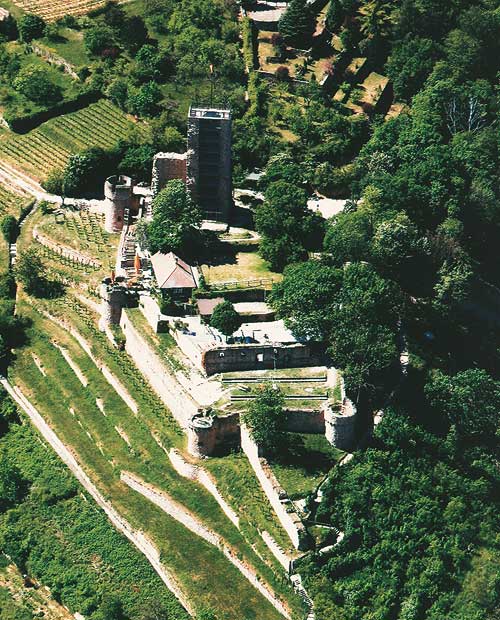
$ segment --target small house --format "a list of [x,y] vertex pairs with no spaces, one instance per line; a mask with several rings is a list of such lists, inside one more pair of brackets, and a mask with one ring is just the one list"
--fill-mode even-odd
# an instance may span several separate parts
[[197,288],[197,282],[193,268],[184,261],[175,255],[173,252],[165,253],[158,252],[151,256],[151,261],[158,288],[163,292],[169,293],[174,301],[181,302],[188,301],[192,295],[193,290]]

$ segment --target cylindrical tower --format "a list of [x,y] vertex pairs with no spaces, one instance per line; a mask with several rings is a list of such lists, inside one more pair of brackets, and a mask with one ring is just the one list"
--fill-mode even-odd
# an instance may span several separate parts
[[357,411],[355,405],[346,397],[340,407],[334,405],[329,401],[324,405],[325,435],[327,441],[340,450],[349,451],[353,448],[355,441]]
[[131,178],[123,175],[113,175],[106,180],[104,188],[105,200],[105,230],[110,233],[122,232],[124,224],[126,211],[132,207],[133,197],[133,186]]
[[216,445],[216,429],[214,425],[213,418],[205,416],[201,413],[194,415],[191,419],[188,426],[188,450],[191,455],[198,457],[210,456],[214,453]]
[[126,289],[122,284],[114,283],[108,278],[102,281],[100,289],[101,303],[101,321],[103,327],[108,327],[112,325],[119,325],[121,317],[122,310],[127,304],[127,293]]

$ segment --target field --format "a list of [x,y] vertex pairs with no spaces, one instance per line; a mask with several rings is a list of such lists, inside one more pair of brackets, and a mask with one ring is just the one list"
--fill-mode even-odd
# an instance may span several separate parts
[[117,247],[117,235],[112,236],[103,230],[103,215],[82,211],[76,211],[65,210],[41,217],[36,230],[60,245],[71,248],[87,256],[97,259],[103,264],[113,265]]
[[37,180],[44,180],[55,169],[63,169],[71,155],[91,147],[110,148],[120,140],[126,138],[134,128],[133,122],[122,112],[106,100],[102,100],[81,110],[49,120],[25,135],[11,135],[0,142],[0,163],[3,158],[14,166],[18,167]]
[[105,2],[101,0],[13,0],[16,5],[27,13],[33,13],[39,15],[47,21],[54,21],[68,14],[77,15],[81,15],[105,5]]
[[49,52],[54,53],[60,56],[76,67],[82,66],[89,63],[90,60],[87,54],[83,40],[83,32],[67,28],[60,28],[58,32],[58,37],[55,41],[45,37],[36,41],[40,45],[46,48]]
[[202,266],[203,274],[208,284],[216,286],[221,284],[236,283],[240,286],[253,286],[258,285],[262,282],[263,285],[270,285],[275,281],[279,281],[282,275],[270,271],[267,263],[257,253],[255,246],[236,246],[228,244],[220,244],[229,250],[226,256],[223,251],[219,256],[213,257],[212,264]]

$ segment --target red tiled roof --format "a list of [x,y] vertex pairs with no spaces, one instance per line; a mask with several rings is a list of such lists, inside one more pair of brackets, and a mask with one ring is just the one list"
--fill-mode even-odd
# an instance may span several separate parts
[[197,284],[191,267],[184,261],[178,257],[172,252],[165,254],[158,252],[151,257],[151,261],[159,289],[182,288],[196,288]]

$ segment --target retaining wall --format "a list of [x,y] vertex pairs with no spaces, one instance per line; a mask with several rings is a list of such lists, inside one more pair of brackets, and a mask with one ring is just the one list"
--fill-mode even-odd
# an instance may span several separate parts
[[214,480],[208,472],[199,466],[188,463],[177,450],[173,449],[167,454],[175,470],[182,476],[198,482],[208,490],[215,499],[223,511],[235,526],[239,529],[239,518],[235,511],[232,509],[220,493]]
[[291,432],[321,434],[325,434],[325,420],[324,411],[319,407],[315,410],[300,410],[286,409],[286,431]]
[[258,446],[252,439],[247,428],[242,423],[241,428],[241,445],[268,499],[276,513],[281,524],[290,538],[295,548],[300,550],[304,550],[308,548],[308,535],[306,529],[298,515],[294,511],[288,512],[287,507],[291,508],[292,506],[266,460],[260,456]]
[[161,359],[134,327],[127,315],[127,311],[123,310],[120,325],[126,337],[125,349],[132,359],[137,367],[163,402],[170,410],[173,416],[182,428],[187,430],[190,419],[197,413],[198,408],[195,402],[174,377],[169,373]]

